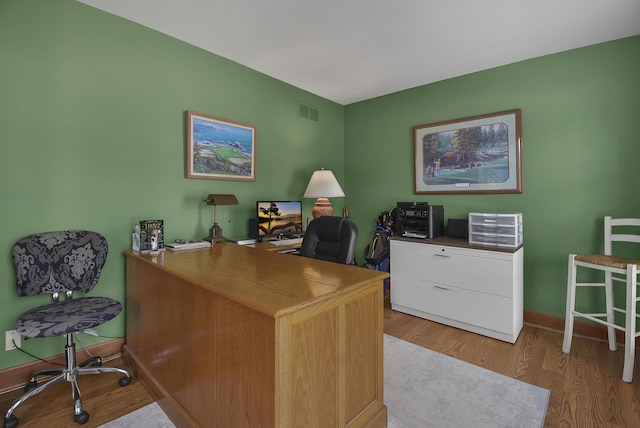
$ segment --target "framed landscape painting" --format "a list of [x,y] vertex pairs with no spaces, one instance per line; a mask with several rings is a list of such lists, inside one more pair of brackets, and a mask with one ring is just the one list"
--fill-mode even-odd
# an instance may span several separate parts
[[186,178],[255,181],[256,175],[256,128],[253,126],[190,111],[186,111]]
[[459,119],[414,127],[414,153],[415,193],[420,194],[491,193],[522,193],[521,113],[519,109]]

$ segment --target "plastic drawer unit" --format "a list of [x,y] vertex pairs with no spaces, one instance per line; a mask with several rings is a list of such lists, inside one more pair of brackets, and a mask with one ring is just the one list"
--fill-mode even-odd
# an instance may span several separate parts
[[474,245],[481,245],[502,247],[515,248],[523,244],[522,213],[469,213],[469,244]]

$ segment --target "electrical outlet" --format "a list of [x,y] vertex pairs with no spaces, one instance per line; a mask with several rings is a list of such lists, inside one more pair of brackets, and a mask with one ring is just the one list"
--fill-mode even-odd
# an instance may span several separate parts
[[[21,337],[16,330],[12,330],[10,331],[6,331],[5,334],[5,351],[9,351],[21,346]],[[15,342],[15,346],[14,344],[13,342]]]

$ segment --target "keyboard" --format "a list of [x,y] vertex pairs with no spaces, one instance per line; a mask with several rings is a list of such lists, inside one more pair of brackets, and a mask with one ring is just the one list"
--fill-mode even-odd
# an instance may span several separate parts
[[204,248],[211,248],[211,243],[207,241],[189,241],[191,242],[179,243],[181,244],[175,243],[166,244],[165,246],[170,249],[175,251],[184,250]]
[[290,246],[299,245],[303,242],[303,238],[294,238],[292,239],[284,239],[272,240],[268,241],[271,245],[278,246]]

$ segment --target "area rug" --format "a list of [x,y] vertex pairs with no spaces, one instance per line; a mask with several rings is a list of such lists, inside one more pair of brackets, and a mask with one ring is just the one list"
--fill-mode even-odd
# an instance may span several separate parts
[[[388,428],[456,428],[463,427],[484,428],[538,428],[544,425],[550,391],[447,356],[385,334],[384,339],[384,400],[388,410]],[[106,424],[100,428],[158,427],[173,428],[173,424],[156,403],[153,403]]]
[[175,426],[158,404],[154,402],[112,421],[100,426],[99,428],[175,428]]
[[385,334],[384,339],[384,375],[385,379],[384,400],[388,408],[388,428],[460,427],[489,427],[494,428],[543,427],[550,391],[438,353]]

